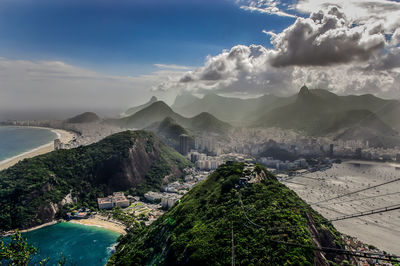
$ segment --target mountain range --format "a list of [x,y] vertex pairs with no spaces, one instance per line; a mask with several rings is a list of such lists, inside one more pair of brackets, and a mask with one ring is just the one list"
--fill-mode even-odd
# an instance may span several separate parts
[[110,119],[105,122],[118,125],[127,128],[135,128],[142,129],[150,126],[154,123],[160,122],[169,117],[182,126],[194,132],[209,133],[214,133],[225,134],[231,127],[231,125],[218,119],[209,113],[202,112],[191,118],[187,118],[173,111],[167,104],[162,101],[157,101],[130,116],[118,119]]
[[[231,127],[227,122],[235,126],[258,127],[276,127],[299,131],[311,136],[329,136],[335,139],[353,139],[368,140],[373,146],[391,146],[400,143],[400,102],[396,100],[388,100],[379,98],[370,94],[341,96],[322,89],[309,89],[304,85],[297,94],[287,97],[277,97],[273,95],[264,95],[258,98],[242,99],[226,97],[215,94],[207,94],[202,98],[189,94],[177,95],[174,104],[170,107],[163,102],[155,102],[149,105],[150,101],[142,107],[132,108],[139,111],[130,116],[120,119],[117,124],[128,127],[144,128],[155,122],[159,122],[168,117],[172,118],[176,123],[191,131],[225,133]],[[181,115],[194,116],[191,118],[186,118]]]
[[313,136],[331,136],[336,139],[360,139],[370,141],[371,145],[378,146],[388,146],[394,144],[399,143],[400,139],[398,132],[383,121],[388,116],[382,112],[379,114],[374,112],[383,110],[382,108],[389,104],[396,105],[396,101],[384,100],[371,95],[353,96],[339,96],[324,90],[310,90],[304,86],[300,91],[293,103],[273,109],[257,119],[253,126],[269,127],[273,126],[288,129],[299,130]]
[[242,125],[252,114],[256,114],[260,110],[266,111],[290,103],[294,100],[293,97],[283,98],[272,95],[265,95],[258,98],[241,99],[239,98],[225,97],[211,93],[207,93],[203,98],[199,98],[192,95],[185,94],[177,96],[174,103],[171,107],[172,109],[181,114],[187,116],[193,116],[203,112],[207,112],[222,120],[235,125]]
[[[298,111],[303,112],[305,111],[310,113],[315,112],[331,113],[358,110],[366,110],[373,113],[386,124],[396,130],[400,132],[400,119],[398,115],[400,112],[400,102],[396,100],[388,100],[379,98],[370,94],[360,95],[356,95],[340,96],[326,90],[320,89],[309,89],[305,86],[301,88],[299,93],[288,97],[277,97],[273,95],[264,95],[258,98],[242,99],[225,97],[214,94],[206,94],[203,98],[199,98],[192,95],[190,96],[186,94],[177,96],[173,105],[172,109],[183,115],[194,115],[206,111],[224,121],[231,122],[236,125],[252,125],[256,126],[259,124],[269,126],[270,117],[283,110],[293,116]],[[276,126],[273,122],[271,126]],[[281,110],[280,107],[286,107]],[[310,107],[305,105],[311,104]]]

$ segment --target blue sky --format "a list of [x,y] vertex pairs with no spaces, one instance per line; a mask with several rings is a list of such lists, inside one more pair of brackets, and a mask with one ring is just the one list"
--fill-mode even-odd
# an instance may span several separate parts
[[144,102],[154,95],[171,104],[179,93],[188,92],[200,94],[212,92],[235,97],[252,97],[263,94],[273,94],[283,96],[294,95],[304,83],[313,88],[323,88],[342,95],[371,93],[386,98],[400,98],[400,0],[171,0],[0,0],[0,113],[4,110],[58,109],[62,108],[86,110],[109,109],[122,110]]
[[269,45],[269,37],[261,32],[265,29],[279,32],[294,22],[293,18],[283,17],[242,10],[234,1],[226,0],[215,1],[201,0],[162,1],[148,0],[115,0],[111,1],[77,0],[5,0],[0,3],[0,56],[11,59],[40,60],[57,60],[110,74],[133,75],[142,74],[154,70],[153,64],[157,63],[195,66],[202,65],[207,55],[215,55],[238,44],[248,45],[253,44]]

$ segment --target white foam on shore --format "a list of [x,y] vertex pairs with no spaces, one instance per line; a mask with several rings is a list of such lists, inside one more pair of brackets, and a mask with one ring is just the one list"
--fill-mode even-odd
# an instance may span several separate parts
[[50,129],[52,132],[56,134],[58,139],[62,138],[61,137],[61,134],[56,130],[54,129]]

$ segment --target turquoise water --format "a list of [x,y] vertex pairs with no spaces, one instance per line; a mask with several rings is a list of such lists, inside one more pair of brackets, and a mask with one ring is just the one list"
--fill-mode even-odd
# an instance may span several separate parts
[[16,127],[0,126],[0,161],[4,160],[46,144],[52,141],[57,138],[57,134],[56,134],[50,130],[46,129],[32,128]]
[[49,226],[22,234],[27,238],[28,242],[39,249],[39,253],[30,265],[35,265],[36,262],[44,258],[50,258],[50,261],[45,265],[56,265],[61,253],[66,259],[68,265],[83,265],[90,266],[105,265],[111,254],[111,248],[116,242],[119,234],[102,228],[64,222]]

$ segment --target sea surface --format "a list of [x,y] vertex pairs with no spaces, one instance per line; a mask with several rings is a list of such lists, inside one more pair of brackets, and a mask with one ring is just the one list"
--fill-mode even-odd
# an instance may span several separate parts
[[50,259],[46,265],[57,265],[58,260],[63,256],[66,258],[66,265],[81,265],[90,266],[105,265],[119,236],[119,234],[115,232],[98,227],[81,225],[72,223],[64,222],[45,227],[32,231],[23,234],[29,244],[33,245],[39,249],[39,253],[29,265],[36,265],[41,259],[48,258]]
[[57,134],[47,129],[32,128],[22,127],[18,127],[0,126],[0,161],[7,159],[28,151],[36,148],[46,144],[52,141],[57,138]]

